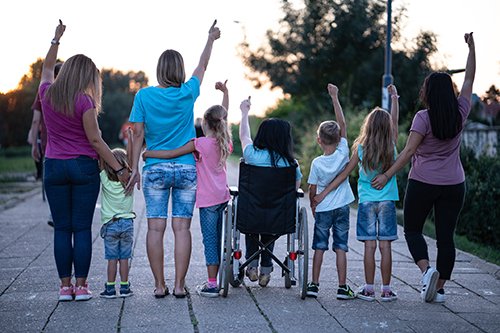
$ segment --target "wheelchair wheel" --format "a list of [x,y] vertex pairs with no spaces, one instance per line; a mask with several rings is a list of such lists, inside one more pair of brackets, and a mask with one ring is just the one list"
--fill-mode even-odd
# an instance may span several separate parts
[[220,265],[219,271],[222,294],[223,297],[227,297],[229,286],[229,281],[233,280],[232,275],[232,259],[233,261],[232,252],[233,252],[232,245],[232,203],[228,203],[227,207],[226,212],[223,216],[223,222],[221,239],[222,245],[221,249],[222,254],[221,259],[222,265]]
[[298,261],[298,267],[299,273],[298,275],[301,299],[305,299],[306,297],[308,277],[308,261],[309,257],[308,238],[308,233],[307,212],[304,206],[300,208],[299,215],[300,231],[298,237],[298,248],[299,252]]
[[[292,284],[292,280],[290,274],[291,273],[283,272],[285,283],[285,288],[287,289],[291,288]],[[294,264],[287,256],[284,261],[285,266],[289,267]]]
[[232,272],[229,276],[229,282],[232,287],[236,288],[240,286],[243,280],[244,276],[244,271],[240,269],[238,271],[238,273],[236,277],[234,275],[234,264],[237,264],[239,268],[240,265],[240,262],[236,260],[233,258],[230,265],[231,267],[231,272]]

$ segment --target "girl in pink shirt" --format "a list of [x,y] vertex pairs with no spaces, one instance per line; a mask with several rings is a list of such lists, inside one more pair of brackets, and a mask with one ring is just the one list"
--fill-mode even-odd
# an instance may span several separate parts
[[198,294],[207,297],[219,297],[219,291],[217,283],[217,276],[220,260],[220,244],[223,212],[226,207],[230,197],[226,174],[226,161],[232,150],[231,136],[227,122],[227,112],[229,101],[226,83],[217,82],[215,88],[223,92],[223,98],[222,105],[215,105],[211,107],[204,113],[202,127],[205,137],[199,137],[174,150],[148,150],[143,153],[143,158],[172,158],[190,153],[194,153],[196,161],[197,180],[196,205],[200,211],[200,221],[203,237],[208,277],[208,281],[197,287]]

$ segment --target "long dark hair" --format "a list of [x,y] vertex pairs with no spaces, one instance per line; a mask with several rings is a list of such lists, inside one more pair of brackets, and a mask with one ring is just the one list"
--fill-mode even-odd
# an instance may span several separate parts
[[271,165],[276,168],[279,160],[282,159],[292,166],[297,166],[297,162],[295,160],[293,152],[293,141],[290,124],[286,121],[274,118],[270,118],[263,121],[260,125],[253,143],[254,147],[261,149],[268,149],[271,159]]
[[462,129],[462,118],[458,108],[458,102],[451,78],[449,74],[442,72],[434,72],[426,77],[420,91],[420,99],[426,107],[429,115],[432,132],[435,137],[442,140],[454,138]]

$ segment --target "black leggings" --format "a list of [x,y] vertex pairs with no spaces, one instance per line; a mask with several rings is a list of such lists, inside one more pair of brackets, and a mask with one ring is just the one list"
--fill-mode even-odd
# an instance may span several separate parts
[[407,186],[404,204],[404,232],[409,250],[415,262],[425,259],[429,260],[427,244],[422,234],[424,223],[432,208],[434,208],[437,252],[437,269],[440,274],[440,279],[449,280],[455,263],[455,257],[454,232],[460,211],[463,205],[465,194],[465,183],[454,185],[433,185],[409,179]]

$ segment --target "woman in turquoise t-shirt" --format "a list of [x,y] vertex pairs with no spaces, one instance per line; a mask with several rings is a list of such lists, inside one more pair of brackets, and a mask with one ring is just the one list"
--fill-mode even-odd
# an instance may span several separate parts
[[[207,42],[191,78],[185,83],[185,70],[182,56],[176,50],[167,50],[160,56],[157,67],[158,86],[143,88],[137,92],[129,120],[134,126],[134,139],[131,180],[128,188],[135,186],[140,190],[140,176],[138,165],[143,143],[145,138],[147,151],[177,149],[195,137],[193,109],[210,57],[214,41],[221,36],[215,20],[209,31]],[[143,169],[143,185],[148,223],[147,242],[148,257],[155,282],[154,297],[161,298],[168,294],[168,289],[165,284],[163,239],[168,215],[168,200],[172,190],[172,225],[175,241],[174,259],[175,263],[175,282],[173,293],[178,298],[185,297],[185,278],[189,264],[191,252],[191,240],[190,225],[195,202],[196,184],[196,171],[194,158],[191,153],[170,159],[148,158]]]
[[[251,139],[248,115],[251,105],[250,98],[241,103],[240,108],[242,112],[242,116],[239,135],[242,146],[243,156],[246,164],[268,167],[281,167],[296,166],[296,187],[299,187],[302,176],[299,166],[293,155],[293,141],[291,133],[291,127],[288,122],[278,119],[266,119],[260,125],[254,141]],[[252,281],[259,281],[260,287],[266,287],[270,280],[273,268],[271,256],[265,251],[261,255],[261,260],[260,275],[258,270],[259,260],[259,256],[248,265],[246,272],[247,277]],[[250,258],[259,248],[258,244],[247,234],[245,235],[246,253],[246,259]],[[262,243],[267,244],[274,236],[272,235],[260,234],[259,237]],[[267,248],[272,252],[274,247],[274,241]]]

